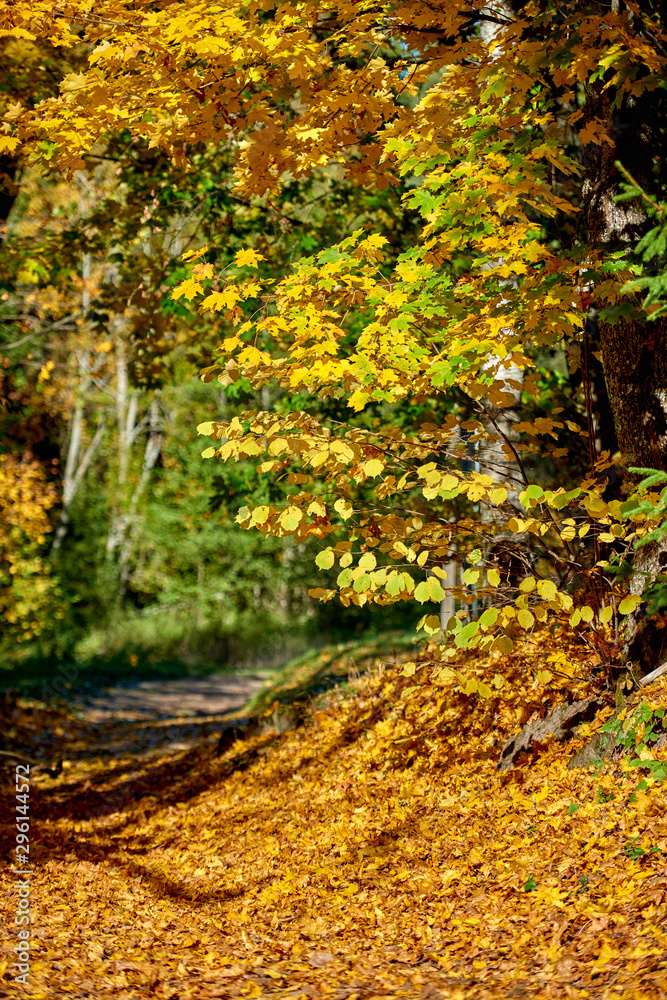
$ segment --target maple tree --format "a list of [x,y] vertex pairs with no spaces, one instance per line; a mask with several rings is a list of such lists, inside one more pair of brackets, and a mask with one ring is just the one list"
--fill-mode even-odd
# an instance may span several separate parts
[[[20,3],[3,5],[3,25],[10,36],[61,47],[88,46],[81,70],[64,76],[59,94],[28,106],[16,101],[5,109],[3,149],[41,166],[78,170],[120,129],[163,150],[185,171],[202,145],[213,143],[231,148],[237,192],[264,196],[268,207],[286,181],[331,165],[358,184],[407,185],[404,201],[423,220],[411,244],[392,261],[384,261],[385,236],[359,228],[327,250],[301,260],[277,283],[246,275],[264,256],[251,247],[239,251],[230,270],[203,249],[174,297],[194,299],[238,328],[223,340],[221,362],[205,370],[204,379],[277,386],[288,394],[339,401],[366,419],[330,423],[325,410],[250,412],[199,428],[224,442],[203,452],[225,458],[262,458],[261,474],[286,470],[294,492],[286,506],[263,505],[240,512],[240,523],[279,535],[343,539],[322,549],[320,566],[341,568],[335,585],[316,589],[313,596],[350,603],[440,602],[452,584],[443,568],[455,550],[469,562],[455,595],[465,605],[489,605],[470,623],[425,614],[421,623],[432,635],[445,623],[459,646],[509,652],[516,637],[554,619],[595,638],[608,660],[622,614],[633,613],[661,568],[656,544],[637,549],[630,595],[623,598],[605,571],[647,525],[635,522],[601,479],[613,456],[595,453],[586,320],[596,324],[621,458],[643,467],[664,467],[662,386],[663,326],[621,290],[637,270],[628,253],[647,225],[640,198],[619,203],[620,165],[650,192],[660,188],[665,31],[652,6],[528,3],[473,3],[467,12],[415,3],[221,6],[206,10],[187,2],[174,9],[116,1],[93,13],[84,3],[59,10]],[[586,406],[541,413],[539,351],[568,349],[571,366],[581,365]],[[559,436],[571,429],[588,437],[592,457],[587,476],[569,490],[544,480],[536,461],[563,459]],[[634,623],[627,655],[651,664],[657,632]],[[403,422],[383,419],[383,407],[413,407]],[[472,448],[480,470],[466,471]],[[533,400],[536,416],[520,419]]]
[[[159,996],[250,996],[324,993],[470,996],[600,994],[631,998],[664,993],[664,747],[665,679],[626,697],[622,685],[567,744],[545,725],[564,698],[599,709],[589,695],[615,676],[621,653],[636,683],[662,658],[665,526],[664,127],[665,25],[657,3],[471,2],[463,12],[446,3],[178,3],[0,2],[2,36],[29,53],[67,53],[59,89],[4,105],[0,152],[33,178],[49,173],[81,184],[108,155],[132,179],[100,244],[75,244],[78,290],[89,280],[102,318],[118,335],[98,361],[116,397],[124,366],[143,372],[153,393],[171,336],[222,340],[199,391],[217,381],[229,401],[253,401],[217,418],[202,406],[205,458],[255,464],[252,490],[225,467],[219,497],[250,493],[237,522],[295,546],[317,545],[322,581],[313,596],[355,607],[417,602],[431,643],[319,702],[302,729],[281,737],[269,728],[227,746],[220,760],[194,750],[140,767],[130,753],[115,766],[85,756],[86,732],[54,798],[42,797],[42,840],[53,856],[34,878],[54,917],[34,969],[37,990],[47,996],[63,984],[112,997],[143,988]],[[188,189],[216,223],[165,270],[148,252],[139,219],[163,222],[162,182],[171,198]],[[21,518],[5,563],[33,554],[53,495],[42,469],[2,456],[0,508],[22,483]],[[141,459],[119,440],[131,407],[126,396],[112,443],[117,489],[111,527],[118,537],[141,477]],[[273,249],[306,210],[299,198],[324,196],[323,215],[338,187],[355,193],[342,222]],[[32,290],[38,318],[71,315],[73,280],[61,304],[47,287]],[[85,279],[82,256],[99,251],[99,271],[118,240],[117,283]],[[186,473],[159,481],[158,498],[184,491]],[[64,356],[100,343],[76,328]],[[238,223],[263,215],[275,228],[272,239]],[[56,349],[39,361],[43,387],[51,385]],[[29,283],[41,281],[36,254]],[[244,206],[225,229],[229,207]],[[156,578],[172,555],[165,545]]]

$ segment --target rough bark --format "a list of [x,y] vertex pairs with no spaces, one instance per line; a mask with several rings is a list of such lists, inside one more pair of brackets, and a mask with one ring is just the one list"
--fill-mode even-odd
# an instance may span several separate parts
[[600,331],[606,378],[620,450],[627,465],[661,469],[667,469],[667,324],[659,320],[649,324],[620,320],[613,325],[601,323]]
[[[583,333],[579,367],[570,373],[570,383],[573,395],[583,389],[584,399],[590,410],[590,422],[589,429],[592,438],[591,457],[597,460],[604,451],[613,456],[619,449],[611,404],[608,393],[602,360],[599,325],[599,317],[596,309],[590,309]],[[612,492],[617,490],[619,477],[612,469],[607,472],[607,479]]]
[[[611,322],[602,318],[599,327],[606,383],[620,452],[626,465],[667,470],[667,324],[663,319],[648,321],[639,317],[627,317]],[[608,251],[633,245],[646,229],[647,222],[640,202],[615,202],[621,177],[614,163],[619,160],[645,187],[652,188],[650,172],[653,159],[653,130],[664,117],[662,96],[651,93],[626,101],[624,107],[612,109],[613,93],[606,91],[588,93],[590,115],[605,118],[614,145],[603,144],[588,156],[586,173],[582,188],[587,243],[593,251]],[[624,661],[636,663],[642,675],[653,669],[665,653],[665,642],[653,624],[641,619],[641,612],[629,622],[624,653]],[[667,561],[667,546],[648,546],[638,550],[633,565],[632,593],[640,593],[655,580]]]

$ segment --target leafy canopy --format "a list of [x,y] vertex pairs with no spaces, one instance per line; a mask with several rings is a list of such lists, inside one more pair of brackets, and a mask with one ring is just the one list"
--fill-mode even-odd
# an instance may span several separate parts
[[[264,198],[267,206],[286,183],[324,168],[361,185],[404,186],[403,205],[420,219],[414,239],[395,259],[385,260],[386,236],[365,226],[295,266],[273,284],[258,273],[263,255],[250,246],[223,267],[208,247],[190,256],[191,272],[173,294],[223,318],[228,328],[216,361],[202,375],[230,388],[241,379],[256,389],[276,385],[285,399],[308,398],[308,407],[281,406],[199,426],[213,440],[204,457],[259,460],[260,473],[286,475],[292,491],[286,504],[241,508],[239,522],[267,533],[322,540],[318,565],[328,573],[338,561],[339,575],[312,595],[358,605],[414,599],[426,605],[442,600],[450,583],[442,567],[454,548],[469,564],[456,595],[463,604],[492,603],[476,621],[449,623],[458,645],[510,652],[515,636],[553,619],[587,627],[595,618],[602,642],[617,614],[633,611],[639,595],[618,602],[603,571],[611,565],[603,547],[622,554],[648,526],[603,497],[598,480],[606,456],[578,483],[529,472],[549,460],[555,473],[566,432],[586,434],[581,404],[571,395],[565,416],[544,399],[540,356],[566,350],[576,368],[579,336],[590,306],[620,317],[633,307],[621,292],[633,272],[622,249],[587,246],[580,233],[583,163],[613,143],[604,104],[586,96],[604,94],[613,108],[665,84],[664,29],[657,19],[630,3],[620,12],[584,2],[568,7],[529,1],[516,13],[475,0],[467,11],[418,3],[199,4],[187,0],[176,8],[137,3],[71,4],[65,13],[26,3],[2,3],[3,29],[13,37],[86,52],[84,69],[64,76],[58,97],[6,107],[2,150],[69,172],[83,168],[120,129],[164,151],[184,170],[206,143],[232,150],[235,191]],[[495,538],[530,537],[539,557],[525,560],[523,579],[493,557]],[[567,586],[577,576],[595,583],[595,599],[576,605]],[[421,623],[433,634],[440,623],[431,613]],[[516,420],[517,407],[533,408],[533,419]]]

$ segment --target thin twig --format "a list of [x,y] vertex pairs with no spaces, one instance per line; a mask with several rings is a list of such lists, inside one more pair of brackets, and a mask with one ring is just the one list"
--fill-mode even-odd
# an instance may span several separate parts
[[620,161],[615,161],[615,167],[625,176],[628,181],[638,189],[641,195],[647,203],[653,207],[657,214],[661,221],[666,210],[665,206],[658,203],[647,194],[642,187],[628,170],[622,165]]

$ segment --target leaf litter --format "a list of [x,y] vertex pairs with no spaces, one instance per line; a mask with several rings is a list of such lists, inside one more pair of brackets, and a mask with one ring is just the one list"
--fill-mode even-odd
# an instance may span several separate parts
[[[300,728],[281,734],[266,726],[215,756],[209,743],[170,753],[67,759],[59,777],[40,775],[31,788],[34,954],[29,988],[13,983],[7,960],[1,965],[3,995],[43,998],[313,998],[339,1000],[594,997],[653,1000],[667,990],[667,823],[660,769],[667,750],[642,747],[635,762],[619,753],[589,769],[568,769],[568,763],[613,714],[611,703],[563,743],[552,735],[530,746],[507,771],[497,770],[502,748],[525,722],[546,716],[565,695],[541,664],[545,652],[527,646],[511,656],[477,657],[458,652],[456,662],[434,661],[428,649],[409,663],[380,664],[345,690],[323,696]],[[632,713],[642,700],[643,713],[667,709],[667,678],[628,700],[625,746],[633,740]],[[10,882],[3,905],[10,927],[14,903]],[[569,697],[582,697],[584,685],[568,681]]]

